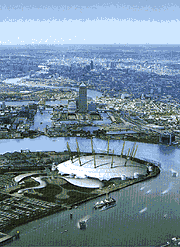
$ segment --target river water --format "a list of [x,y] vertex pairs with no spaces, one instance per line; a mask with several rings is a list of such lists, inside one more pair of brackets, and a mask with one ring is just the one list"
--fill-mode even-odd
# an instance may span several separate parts
[[[58,213],[16,228],[8,234],[13,235],[18,229],[20,232],[20,239],[9,244],[9,246],[156,246],[167,241],[174,236],[180,236],[180,205],[180,195],[179,191],[180,177],[172,177],[172,171],[177,171],[180,175],[180,150],[176,147],[161,145],[138,143],[138,149],[135,157],[144,158],[157,161],[161,163],[161,174],[155,178],[142,182],[112,193],[110,194],[117,200],[117,206],[106,211],[101,212],[92,210],[94,203],[104,198],[99,198],[83,204],[76,209]],[[43,151],[62,151],[67,148],[65,147],[68,140],[71,150],[76,151],[76,138],[50,138],[42,136],[35,139],[5,140],[0,140],[0,153],[10,152],[28,149],[32,151],[42,150]],[[91,151],[91,143],[90,139],[82,138],[77,138],[79,145],[81,151]],[[119,140],[110,140],[110,150],[114,149],[115,154],[120,154],[122,148],[123,142]],[[93,141],[95,151],[107,149],[107,141],[94,138]],[[78,221],[83,218],[87,220],[87,229],[83,231],[78,228]],[[134,142],[126,142],[124,152],[127,153],[129,147],[133,147]],[[73,213],[73,217],[70,221],[70,212]],[[99,96],[92,93],[92,95]]]
[[[25,86],[33,88],[33,87],[35,88],[39,87],[40,88],[56,88],[67,89],[67,88],[72,90],[79,91],[79,88],[73,87],[68,87],[56,86],[46,85],[48,86],[44,85],[34,85],[23,82],[22,81],[23,78],[12,78],[13,79],[8,79],[4,81],[5,83],[10,84],[21,86]],[[101,97],[102,95],[102,93],[95,90],[87,89],[87,96],[93,99],[96,99],[96,97]],[[27,77],[29,76],[25,77],[24,78],[29,78]]]
[[[180,150],[174,147],[161,145],[138,143],[138,149],[135,157],[150,159],[161,163],[161,172],[159,176],[150,180],[133,185],[122,190],[111,193],[117,202],[117,206],[108,210],[103,212],[93,211],[93,204],[101,199],[99,198],[83,204],[76,209],[70,210],[73,214],[73,220],[69,218],[70,211],[61,212],[27,224],[19,227],[8,234],[13,234],[16,230],[20,230],[20,239],[13,242],[8,246],[154,246],[165,242],[172,237],[180,234],[180,225],[179,221],[180,213],[179,207],[180,199],[179,189],[180,177],[172,177],[172,169],[180,174]],[[43,136],[33,140],[28,138],[19,140],[0,140],[0,147],[1,153],[24,149],[29,149],[32,151],[40,150],[45,151],[49,150],[62,151],[66,148],[66,142],[68,141],[71,149],[76,151],[76,138],[48,138]],[[79,145],[81,151],[91,151],[91,143],[90,139],[82,138],[77,138]],[[110,140],[110,149],[114,149],[115,154],[120,154],[123,142],[119,140]],[[97,152],[100,149],[107,150],[107,141],[94,138],[94,148]],[[84,232],[78,228],[78,221],[84,217],[88,219],[87,224],[87,228]],[[126,142],[124,152],[126,153],[129,148],[133,146],[133,142]]]

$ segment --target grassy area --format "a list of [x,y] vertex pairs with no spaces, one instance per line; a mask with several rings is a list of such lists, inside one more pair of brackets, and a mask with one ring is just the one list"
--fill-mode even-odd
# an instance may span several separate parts
[[87,192],[87,194],[79,192],[71,191],[70,191],[66,194],[68,194],[69,198],[65,199],[61,199],[61,202],[67,204],[67,205],[71,205],[75,203],[77,203],[90,197],[92,197],[97,195],[99,194],[88,194]]
[[61,187],[65,188],[63,189],[72,190],[76,190],[77,192],[81,192],[92,193],[90,192],[94,191],[94,189],[88,188],[86,188],[75,186],[69,183],[67,183]]
[[[28,197],[46,201],[50,202],[54,202],[59,204],[70,205],[80,202],[84,200],[102,195],[110,191],[114,191],[130,185],[141,180],[136,179],[128,181],[115,180],[109,181],[104,181],[104,185],[103,189],[95,189],[79,187],[71,184],[66,181],[59,176],[55,174],[42,179],[47,183],[47,186],[43,188],[39,189],[31,190],[29,192],[25,192],[24,195]],[[51,157],[52,159],[59,158],[63,161],[67,159],[68,157],[67,153],[58,153],[54,152],[50,153],[50,152],[44,154],[43,152],[39,153],[27,153],[29,159],[32,155],[34,159],[37,155],[40,158],[47,157]],[[20,185],[10,187],[11,193],[16,192],[20,189],[34,187],[40,184],[32,179],[33,178],[27,177],[29,178],[24,179],[24,183]],[[3,177],[5,176],[7,180],[11,184],[15,175],[15,174],[11,173],[6,175],[1,176],[3,181]],[[144,164],[144,161],[136,159],[134,161]],[[7,183],[1,185],[3,189],[3,186]],[[22,155],[18,153],[19,157]],[[5,191],[8,193],[10,192]],[[54,176],[54,178],[51,177]]]
[[36,189],[35,192],[36,193],[24,193],[25,196],[32,198],[40,199],[41,200],[51,202],[56,202],[56,195],[60,194],[62,191],[62,190],[59,186],[50,184],[49,184],[44,188],[40,189]]

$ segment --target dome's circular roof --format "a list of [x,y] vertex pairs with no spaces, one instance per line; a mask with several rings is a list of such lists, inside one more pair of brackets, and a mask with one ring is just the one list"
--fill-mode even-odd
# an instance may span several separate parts
[[100,180],[100,181],[113,179],[114,178],[120,178],[125,177],[130,178],[134,178],[134,173],[137,173],[141,175],[146,175],[147,173],[147,166],[139,163],[135,161],[128,160],[125,167],[125,165],[126,159],[119,156],[113,156],[113,166],[112,163],[112,156],[110,155],[104,155],[96,154],[95,157],[95,167],[94,164],[94,156],[92,155],[83,156],[80,158],[81,162],[81,166],[80,166],[78,157],[77,159],[76,157],[73,161],[69,160],[58,165],[57,166],[58,171],[60,175],[67,174],[74,176],[74,177],[73,181],[75,178],[91,178]]

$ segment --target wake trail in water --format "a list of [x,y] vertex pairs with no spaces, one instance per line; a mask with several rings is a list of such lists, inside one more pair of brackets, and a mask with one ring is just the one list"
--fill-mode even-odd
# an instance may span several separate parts
[[178,176],[178,172],[173,169],[170,169],[170,171],[171,171],[173,176],[177,177]]
[[143,212],[147,211],[147,207],[143,208],[143,209],[139,211],[139,213],[143,213]]
[[145,193],[148,194],[153,190],[149,190]]
[[140,191],[144,190],[145,186],[143,187],[142,188],[141,186]]
[[173,182],[170,182],[168,188],[161,193],[161,194],[165,194],[169,192],[172,188],[173,186]]
[[87,223],[87,221],[93,216],[87,215],[85,216],[78,221],[77,224],[77,226],[80,230],[80,224],[78,224],[82,221],[86,221],[84,222]]

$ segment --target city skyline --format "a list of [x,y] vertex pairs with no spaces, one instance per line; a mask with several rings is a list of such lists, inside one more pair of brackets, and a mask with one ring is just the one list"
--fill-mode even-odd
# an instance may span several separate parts
[[75,3],[72,1],[61,1],[61,5],[54,0],[50,4],[45,1],[32,1],[29,3],[22,3],[18,0],[14,1],[3,1],[0,6],[0,26],[1,32],[0,41],[0,45],[53,44],[141,44],[179,44],[180,36],[177,31],[180,25],[179,15],[180,11],[179,2],[174,0],[170,3],[167,1],[152,1],[148,0],[144,1],[118,1],[114,0],[108,3],[108,1],[93,1],[86,3],[79,0]]

